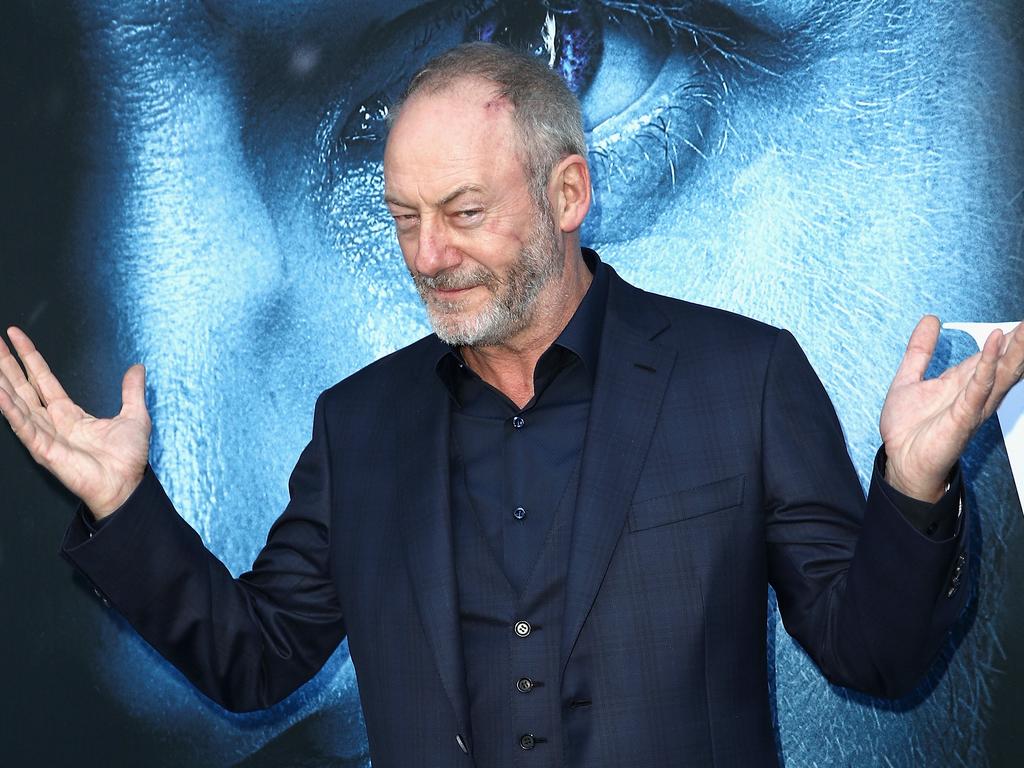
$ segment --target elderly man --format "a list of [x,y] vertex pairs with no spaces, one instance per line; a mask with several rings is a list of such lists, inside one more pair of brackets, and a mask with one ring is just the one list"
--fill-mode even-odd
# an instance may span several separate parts
[[290,501],[250,572],[235,580],[177,515],[147,463],[150,430],[141,366],[125,374],[122,413],[110,420],[94,420],[71,402],[23,332],[8,331],[28,376],[4,347],[0,359],[0,409],[29,451],[85,503],[64,541],[65,553],[148,641],[224,707],[241,710],[269,706],[309,678],[347,634],[375,765],[751,766],[776,764],[766,690],[765,591],[773,584],[787,626],[831,680],[877,694],[898,696],[916,682],[964,602],[966,535],[956,457],[1024,370],[1024,331],[990,336],[982,352],[931,381],[922,379],[939,331],[935,318],[924,318],[914,333],[881,414],[882,446],[866,504],[827,397],[790,334],[734,315],[649,294],[627,284],[578,241],[592,197],[578,104],[556,75],[529,57],[474,43],[439,56],[413,79],[392,126],[385,157],[385,195],[407,266],[425,303],[436,334],[376,362],[325,392],[317,403],[312,438],[292,475]]

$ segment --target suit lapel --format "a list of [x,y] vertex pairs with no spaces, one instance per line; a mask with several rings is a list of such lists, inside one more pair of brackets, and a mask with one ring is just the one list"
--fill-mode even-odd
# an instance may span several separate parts
[[405,460],[398,465],[394,481],[399,489],[403,535],[410,578],[424,632],[431,646],[443,686],[456,714],[461,733],[466,737],[470,732],[458,603],[458,589],[455,574],[450,505],[450,484],[449,453],[451,400],[432,369],[425,374],[428,385],[420,387],[412,398],[400,435],[405,444],[398,449]]
[[668,324],[642,292],[623,282],[612,270],[593,397],[583,452],[581,478],[573,524],[572,545],[568,568],[561,648],[562,673],[600,587],[624,525],[626,516],[651,440],[676,354],[650,340]]

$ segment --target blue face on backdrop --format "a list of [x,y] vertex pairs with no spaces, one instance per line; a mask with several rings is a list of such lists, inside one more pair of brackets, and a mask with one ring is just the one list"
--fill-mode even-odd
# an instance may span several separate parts
[[[876,416],[910,330],[925,311],[962,321],[1004,320],[1024,314],[1020,296],[1024,168],[1019,140],[1022,20],[1011,0],[938,3],[923,0],[731,0],[660,3],[604,1],[398,3],[259,0],[84,0],[78,4],[89,105],[73,254],[110,324],[112,357],[146,363],[155,428],[153,463],[181,512],[236,574],[248,566],[285,499],[287,474],[308,436],[315,395],[335,381],[429,331],[382,202],[381,164],[386,108],[427,58],[466,39],[489,39],[530,48],[561,71],[584,105],[597,202],[582,237],[628,279],[650,290],[731,309],[794,330],[833,397],[864,480],[878,442]],[[830,688],[773,617],[769,624],[780,747],[788,765],[865,765],[980,764],[991,706],[987,671],[999,658],[1007,551],[1022,526],[997,430],[986,428],[967,461],[983,539],[979,595],[962,628],[959,651],[914,700],[893,706]],[[95,670],[127,711],[188,748],[196,764],[256,763],[287,742],[356,765],[366,753],[354,677],[344,645],[313,682],[268,713],[228,716],[206,701],[122,624],[104,620]],[[943,351],[957,357],[972,351],[968,339],[949,337]]]

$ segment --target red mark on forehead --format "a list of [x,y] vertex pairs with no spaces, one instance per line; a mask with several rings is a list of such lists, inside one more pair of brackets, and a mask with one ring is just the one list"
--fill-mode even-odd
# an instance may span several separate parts
[[510,101],[507,97],[498,95],[491,98],[484,102],[483,107],[486,112],[493,113],[502,112],[511,109],[512,106]]

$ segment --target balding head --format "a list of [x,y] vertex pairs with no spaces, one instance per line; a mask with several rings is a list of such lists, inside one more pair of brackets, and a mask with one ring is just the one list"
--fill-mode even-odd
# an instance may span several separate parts
[[426,64],[412,79],[402,98],[392,111],[392,122],[396,119],[405,104],[418,95],[431,95],[460,88],[469,83],[488,83],[493,89],[487,107],[495,112],[510,110],[520,157],[529,181],[531,191],[538,203],[544,201],[546,184],[553,168],[567,155],[587,156],[580,103],[562,79],[539,59],[493,43],[475,42],[461,45],[439,55]]

